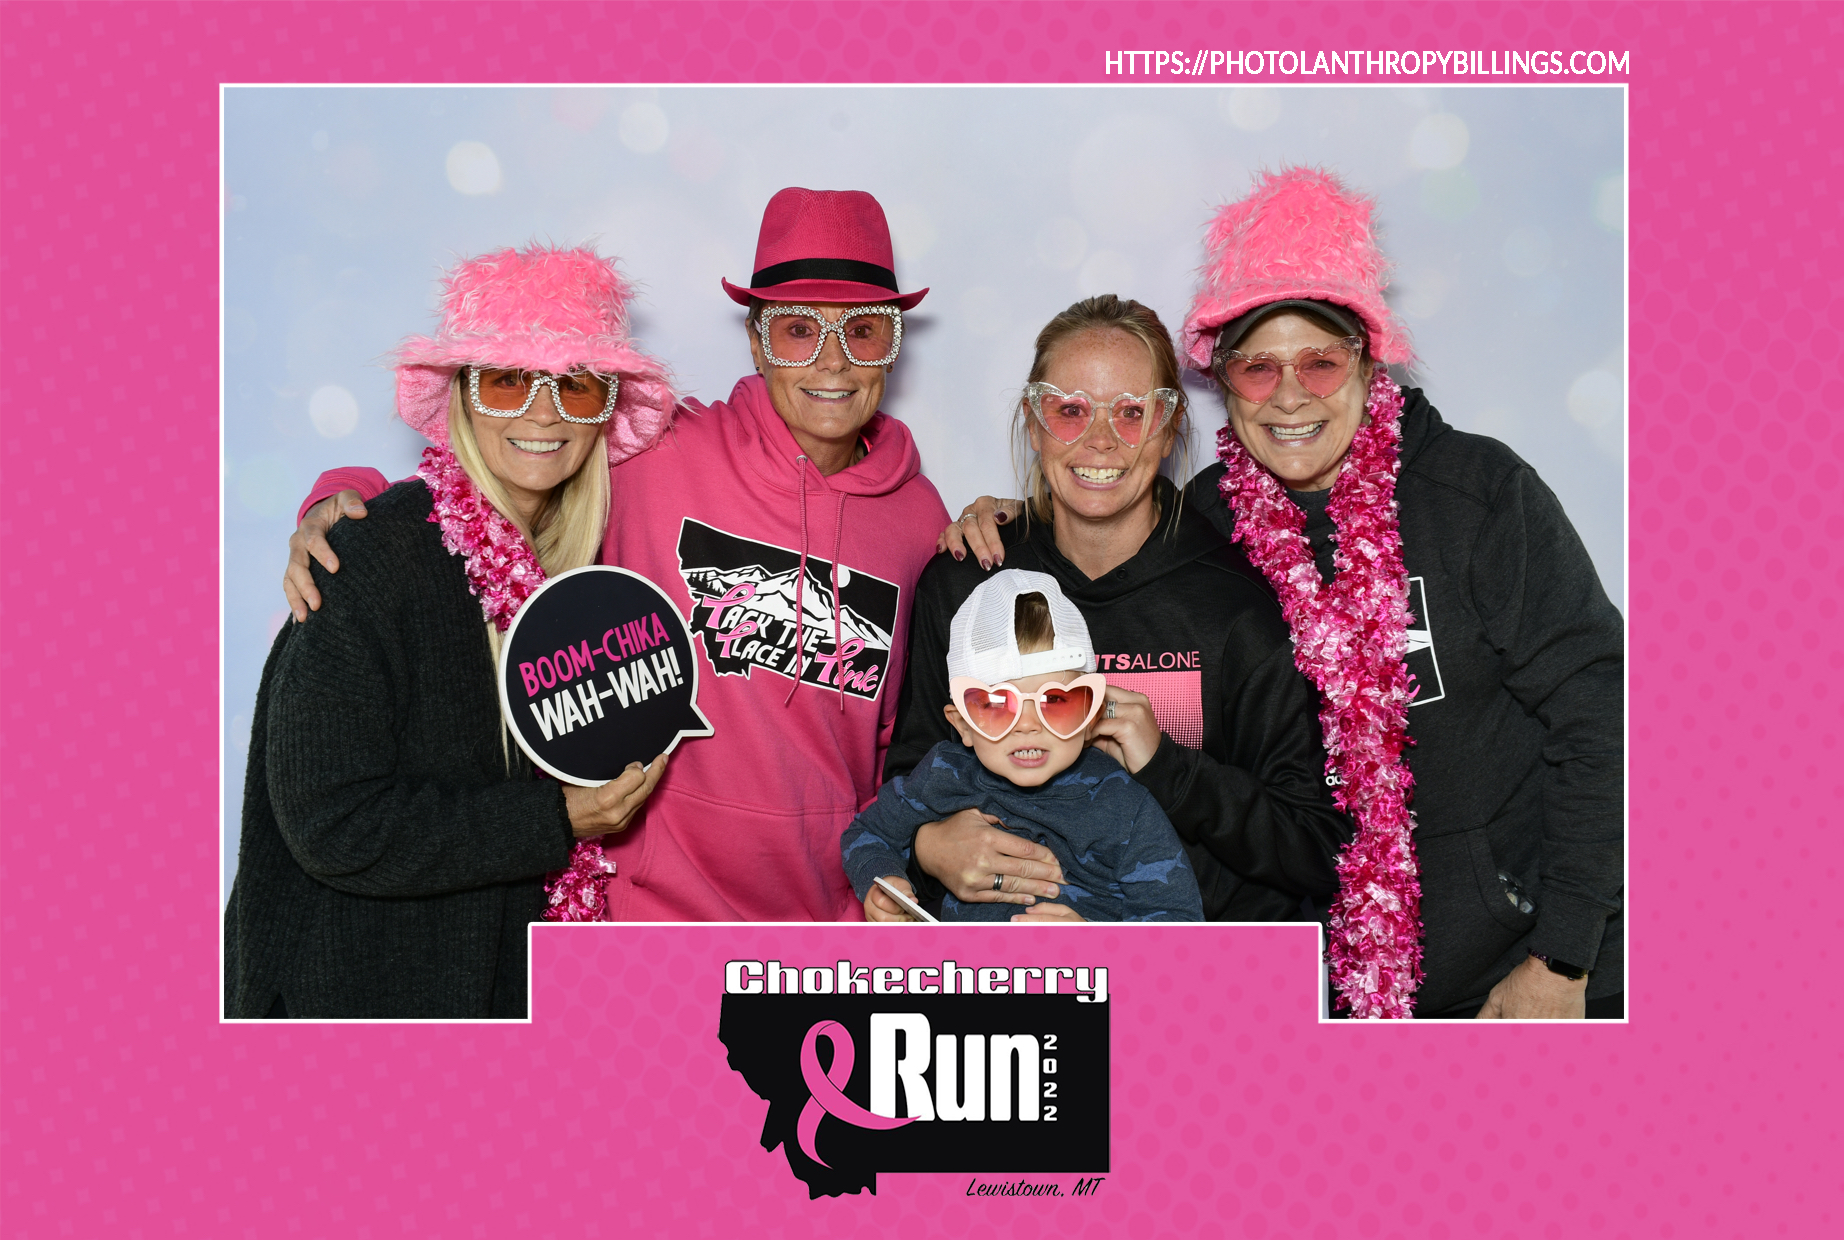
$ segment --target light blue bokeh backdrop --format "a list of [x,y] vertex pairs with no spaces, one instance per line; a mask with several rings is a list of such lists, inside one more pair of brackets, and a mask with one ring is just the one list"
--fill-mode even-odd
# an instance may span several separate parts
[[[642,342],[674,367],[688,395],[719,400],[751,366],[738,308],[721,292],[719,277],[747,283],[762,206],[779,187],[860,188],[876,194],[893,224],[901,287],[933,290],[906,322],[905,348],[884,407],[912,427],[927,471],[952,513],[978,494],[1017,492],[1005,428],[1042,322],[1079,296],[1112,290],[1151,304],[1176,331],[1192,291],[1204,224],[1215,206],[1245,193],[1254,169],[1304,161],[1327,166],[1377,197],[1384,248],[1399,266],[1391,300],[1414,334],[1420,363],[1411,374],[1451,423],[1510,443],[1560,495],[1614,600],[1624,607],[1624,93],[1617,88],[1215,88],[1185,86],[1076,88],[227,88],[224,99],[224,895],[233,876],[251,710],[266,649],[286,614],[278,583],[297,504],[323,468],[368,463],[395,479],[411,473],[423,441],[392,416],[392,373],[378,361],[401,337],[433,327],[438,273],[461,256],[533,239],[593,244],[620,259],[642,288],[633,323]],[[1198,386],[1189,473],[1209,461],[1223,407]]]

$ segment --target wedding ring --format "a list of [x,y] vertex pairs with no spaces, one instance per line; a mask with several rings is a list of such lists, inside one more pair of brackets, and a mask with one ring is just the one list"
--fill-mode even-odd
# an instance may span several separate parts
[[1116,717],[1116,707],[1115,700],[1110,699],[1106,701],[1105,710],[1105,718],[1112,719]]
[[992,890],[996,893],[1002,891],[1003,883],[1003,876],[996,874],[993,877],[993,885]]

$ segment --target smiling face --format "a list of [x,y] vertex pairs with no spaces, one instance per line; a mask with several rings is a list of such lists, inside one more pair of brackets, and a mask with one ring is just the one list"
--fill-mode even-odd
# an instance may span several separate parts
[[[752,357],[766,381],[771,402],[809,458],[819,462],[841,459],[848,463],[861,429],[877,411],[883,396],[888,367],[862,366],[851,363],[835,334],[828,333],[818,357],[808,367],[772,365],[764,355],[760,337],[753,324],[746,324]],[[818,311],[829,322],[837,322],[845,309],[853,308],[841,303],[803,303]],[[766,309],[785,303],[767,303]]]
[[[1041,723],[1035,701],[1025,701],[1017,725],[999,741],[989,740],[971,728],[954,705],[945,706],[947,720],[986,769],[1020,787],[1036,787],[1048,782],[1078,761],[1089,739],[1087,731],[1070,740],[1059,738]],[[1007,682],[1027,694],[1051,683],[1068,684],[1080,671],[1061,671],[1011,679]]]
[[476,411],[468,397],[462,397],[482,461],[502,486],[522,521],[529,527],[552,490],[578,473],[606,425],[565,422],[548,389],[541,390],[529,409],[519,418],[494,417]]
[[[1283,368],[1278,386],[1264,403],[1249,402],[1226,388],[1231,425],[1242,444],[1256,460],[1293,491],[1316,491],[1331,488],[1363,417],[1371,372],[1368,359],[1360,366],[1353,366],[1343,385],[1326,398],[1317,397],[1302,386],[1292,367]],[[1327,347],[1341,337],[1300,314],[1280,313],[1262,322],[1235,346],[1248,357],[1265,352],[1281,360],[1291,359],[1302,349]]]
[[[1026,416],[1029,440],[1039,459],[1051,498],[1059,536],[1074,522],[1138,524],[1143,519],[1142,541],[1156,520],[1153,489],[1161,460],[1172,451],[1175,431],[1171,423],[1138,448],[1121,442],[1107,416],[1098,414],[1075,443],[1066,444],[1047,433],[1034,416]],[[1083,391],[1104,402],[1124,392],[1143,396],[1159,386],[1153,361],[1147,346],[1128,333],[1111,327],[1080,332],[1059,344],[1046,358],[1042,379],[1064,392]]]

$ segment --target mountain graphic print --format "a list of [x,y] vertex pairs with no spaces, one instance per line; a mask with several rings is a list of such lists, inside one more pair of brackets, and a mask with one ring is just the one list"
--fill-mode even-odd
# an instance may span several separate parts
[[[687,518],[682,520],[678,546],[679,570],[692,599],[691,630],[717,675],[750,677],[757,668],[791,679],[797,670],[801,681],[876,701],[886,679],[900,595],[898,585],[841,564],[837,567],[838,599],[832,596],[833,563],[809,554],[803,580],[798,550],[749,539]],[[803,650],[796,659],[796,635]]]

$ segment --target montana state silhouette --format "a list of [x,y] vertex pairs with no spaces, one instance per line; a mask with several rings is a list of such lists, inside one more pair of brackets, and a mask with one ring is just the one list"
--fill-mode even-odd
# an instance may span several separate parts
[[750,676],[757,668],[790,678],[795,675],[797,638],[804,649],[797,662],[801,681],[844,690],[847,694],[875,701],[886,680],[900,595],[899,586],[867,573],[809,555],[803,575],[797,551],[748,539],[687,518],[682,520],[678,549],[680,571],[694,604],[689,623],[717,675]]
[[769,1106],[759,1141],[766,1151],[782,1147],[791,1170],[814,1198],[876,1190],[877,1172],[1106,1172],[1109,1167],[1108,1005],[1079,1002],[1074,994],[983,995],[725,994],[719,1031],[730,1065]]

